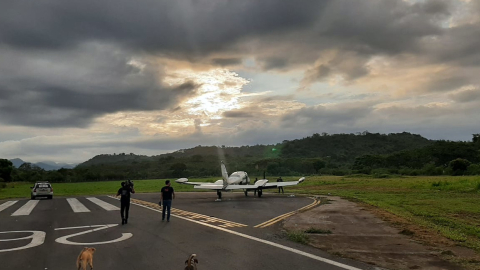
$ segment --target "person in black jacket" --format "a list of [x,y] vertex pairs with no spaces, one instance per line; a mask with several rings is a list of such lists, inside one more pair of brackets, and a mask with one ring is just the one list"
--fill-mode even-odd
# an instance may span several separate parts
[[167,214],[167,222],[169,222],[170,218],[170,214],[172,202],[173,199],[175,199],[175,195],[174,190],[171,186],[170,180],[166,180],[165,184],[167,184],[161,190],[161,194],[160,203],[163,207],[162,208],[162,221],[166,220],[165,219],[165,214]]
[[[278,186],[278,191],[280,194],[280,190],[283,195],[284,191],[283,186]],[[282,176],[281,178],[280,176],[277,180],[277,182],[283,182]]]
[[128,223],[128,219],[130,202],[130,197],[131,193],[135,193],[133,182],[129,180],[125,181],[127,182],[122,182],[121,185],[122,187],[118,190],[117,195],[117,196],[121,196],[120,200],[121,204],[121,211],[122,225]]

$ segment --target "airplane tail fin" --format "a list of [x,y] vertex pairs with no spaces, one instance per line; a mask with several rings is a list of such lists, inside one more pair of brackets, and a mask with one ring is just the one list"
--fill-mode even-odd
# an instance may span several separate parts
[[228,180],[227,182],[228,177],[228,173],[226,169],[225,165],[222,160],[221,164],[221,168],[222,176],[224,186],[225,188],[228,184]]

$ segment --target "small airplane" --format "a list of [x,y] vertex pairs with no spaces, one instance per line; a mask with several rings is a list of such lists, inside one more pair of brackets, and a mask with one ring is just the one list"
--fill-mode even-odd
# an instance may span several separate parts
[[247,173],[243,171],[239,171],[232,173],[230,177],[222,160],[221,165],[222,179],[217,181],[213,183],[197,182],[189,182],[187,178],[181,178],[176,180],[177,183],[184,184],[194,185],[194,188],[199,189],[203,189],[216,190],[218,198],[216,201],[221,201],[222,195],[222,191],[229,191],[243,189],[245,196],[248,196],[248,191],[257,191],[258,197],[261,197],[263,189],[277,188],[286,186],[297,185],[301,183],[305,180],[305,177],[300,178],[298,181],[278,182],[269,183],[269,180],[265,179],[261,179],[257,180],[254,184],[250,184],[250,179]]

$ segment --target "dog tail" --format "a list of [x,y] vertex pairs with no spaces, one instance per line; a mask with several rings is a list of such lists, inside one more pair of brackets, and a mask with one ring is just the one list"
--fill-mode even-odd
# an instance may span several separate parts
[[190,267],[193,260],[196,256],[196,254],[191,254],[189,258],[188,259],[188,267]]

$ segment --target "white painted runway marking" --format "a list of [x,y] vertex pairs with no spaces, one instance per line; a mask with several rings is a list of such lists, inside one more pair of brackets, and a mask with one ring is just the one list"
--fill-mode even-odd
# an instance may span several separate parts
[[8,201],[0,205],[0,212],[11,206],[17,202],[19,201]]
[[8,231],[6,232],[0,232],[0,234],[11,233],[21,233],[28,232],[32,233],[32,235],[25,237],[16,238],[10,239],[4,239],[0,240],[1,241],[15,241],[19,240],[32,239],[30,243],[24,246],[19,247],[15,248],[5,249],[0,249],[0,252],[5,252],[19,250],[30,248],[41,245],[44,243],[46,233],[41,231]]
[[108,211],[112,211],[119,210],[121,209],[113,205],[103,201],[97,198],[93,197],[86,198],[104,209]]
[[18,216],[25,215],[29,215],[35,207],[39,202],[38,200],[29,200],[26,204],[13,213],[11,216]]
[[[171,216],[182,219],[199,224],[219,230],[236,235],[242,237],[255,241],[263,243],[272,246],[285,250],[319,261],[332,265],[345,269],[350,270],[361,270],[361,269],[331,260],[315,255],[296,249],[292,248],[272,242],[248,235],[213,225],[198,221],[190,219],[177,215],[171,214]],[[159,210],[135,203],[131,203],[139,206],[161,213]]]
[[92,228],[97,227],[96,229],[92,229],[85,231],[61,237],[54,240],[58,243],[72,245],[85,245],[83,246],[95,245],[106,244],[118,242],[126,240],[132,237],[134,235],[130,233],[122,233],[122,236],[116,239],[108,241],[89,243],[74,242],[67,239],[69,238],[97,231],[107,229],[113,227],[118,226],[118,224],[107,224],[105,225],[95,225],[76,227],[57,228],[54,230],[66,230],[70,229],[87,228]]
[[83,205],[78,199],[74,198],[67,198],[67,202],[68,202],[72,209],[75,213],[82,212],[90,212],[90,210]]

